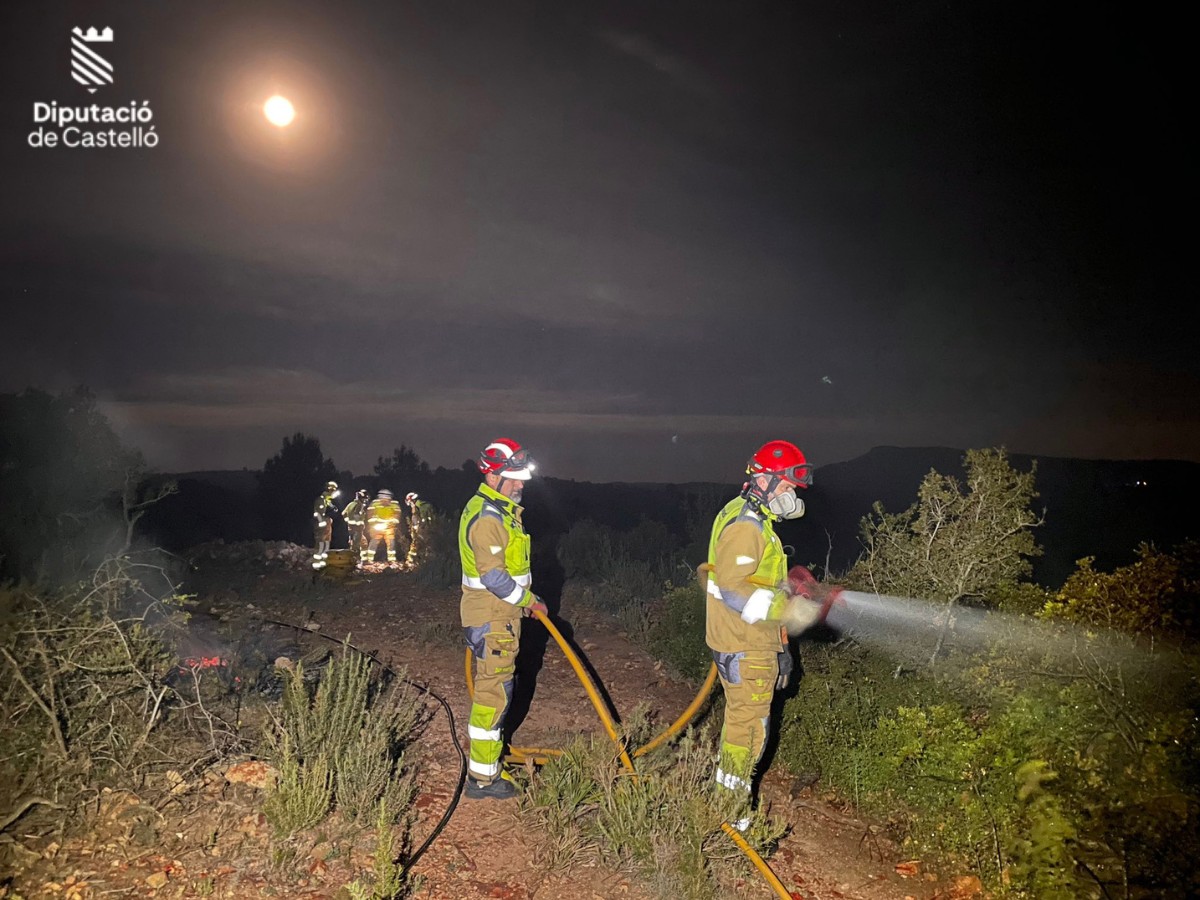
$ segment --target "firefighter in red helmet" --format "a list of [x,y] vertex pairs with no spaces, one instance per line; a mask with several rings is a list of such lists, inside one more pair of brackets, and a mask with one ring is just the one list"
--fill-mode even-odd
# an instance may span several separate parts
[[531,590],[530,541],[522,522],[522,497],[524,484],[532,478],[536,466],[528,451],[512,439],[500,438],[483,448],[477,463],[484,481],[463,509],[458,532],[462,574],[461,621],[466,642],[474,657],[474,695],[468,724],[470,741],[466,794],[473,798],[506,798],[515,795],[514,784],[501,769],[504,718],[511,700],[522,616],[534,609],[545,613],[547,608]]
[[[780,520],[798,518],[804,514],[804,502],[796,493],[812,484],[811,468],[801,450],[791,442],[776,440],[764,444],[748,462],[743,490],[718,513],[712,528],[706,567],[706,639],[716,664],[726,700],[720,754],[714,779],[719,789],[730,791],[745,801],[737,827],[747,828],[753,775],[768,737],[773,692],[786,686],[792,672],[792,657],[781,619],[787,606],[809,601],[792,598],[787,579],[787,558],[773,525]],[[789,610],[789,621],[796,618],[795,610]]]

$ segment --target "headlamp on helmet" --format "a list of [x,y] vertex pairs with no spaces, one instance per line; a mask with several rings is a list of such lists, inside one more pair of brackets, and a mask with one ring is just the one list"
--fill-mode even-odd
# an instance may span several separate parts
[[526,481],[531,479],[536,467],[536,463],[528,451],[515,441],[505,438],[498,438],[487,446],[481,453],[478,462],[479,470],[485,475],[492,474],[515,480]]

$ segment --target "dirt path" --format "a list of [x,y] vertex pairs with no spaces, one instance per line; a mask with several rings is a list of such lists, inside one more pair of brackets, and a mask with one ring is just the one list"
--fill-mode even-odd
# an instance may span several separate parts
[[[265,819],[254,811],[262,799],[255,789],[208,772],[190,796],[203,799],[172,819],[170,806],[155,811],[154,841],[140,845],[128,814],[138,800],[119,801],[93,833],[56,847],[43,838],[15,886],[41,885],[46,895],[81,900],[104,896],[251,898],[264,896],[346,898],[339,889],[370,864],[371,846],[364,841],[336,840],[322,833],[295,849],[295,859],[273,859]],[[458,591],[426,589],[405,573],[385,573],[338,582],[284,570],[224,569],[213,563],[187,587],[235,633],[263,627],[254,620],[268,618],[314,627],[323,635],[351,640],[447,699],[455,711],[460,741],[466,746],[467,697],[463,673],[464,653],[457,621]],[[416,896],[428,900],[579,898],[649,900],[652,895],[632,877],[601,866],[578,866],[567,872],[547,873],[534,862],[538,836],[522,834],[513,803],[462,799],[448,825],[414,869],[422,881]],[[894,850],[849,815],[796,788],[790,777],[772,771],[764,781],[763,798],[793,826],[768,862],[793,896],[805,900],[918,900],[955,896],[938,883],[897,875]],[[616,629],[615,623],[587,611],[567,609],[556,620],[588,661],[619,714],[648,702],[667,724],[691,702],[696,686],[677,680]],[[536,671],[534,692],[528,703],[513,706],[520,723],[512,743],[523,746],[559,747],[578,734],[603,731],[568,662],[536,623],[528,622],[522,653]],[[419,845],[444,813],[457,783],[460,762],[442,712],[430,720],[419,740],[419,789],[414,844]],[[777,895],[755,874],[739,886],[737,896],[765,900]]]
[[[312,617],[328,635],[353,634],[353,640],[398,665],[445,697],[455,708],[462,743],[466,744],[464,717],[469,705],[463,675],[464,653],[457,625],[457,591],[430,591],[406,576],[384,573],[311,601],[303,596],[262,603],[264,609],[284,620]],[[511,838],[517,826],[510,804],[463,799],[446,829],[417,868],[427,880],[424,898],[505,897],[520,898],[644,896],[626,877],[598,870],[551,876],[539,876],[530,859],[530,847]],[[791,796],[792,778],[769,772],[762,794],[794,826],[769,862],[787,888],[807,900],[870,898],[885,900],[932,896],[931,886],[898,877],[894,860],[879,858],[889,850],[879,838],[863,839],[867,828],[809,795]],[[618,713],[627,713],[640,703],[650,703],[664,723],[672,721],[694,697],[695,685],[671,678],[663,666],[617,631],[614,623],[588,611],[562,610],[556,621],[586,658]],[[534,693],[514,734],[515,746],[558,747],[580,733],[602,733],[602,726],[567,660],[538,624],[526,621],[523,647],[541,660]],[[457,758],[443,720],[434,723],[421,741],[430,749],[429,778],[422,780],[422,821],[417,828],[419,841],[441,813],[457,778]],[[757,876],[743,886],[745,898],[776,896]]]

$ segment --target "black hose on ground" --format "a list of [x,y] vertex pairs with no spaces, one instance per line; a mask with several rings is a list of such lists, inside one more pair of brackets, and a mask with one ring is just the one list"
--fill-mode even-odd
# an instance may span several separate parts
[[468,766],[467,756],[460,743],[451,706],[446,700],[427,686],[406,678],[402,678],[389,666],[374,655],[343,640],[295,624],[269,619],[249,617],[253,621],[292,629],[312,635],[349,648],[378,664],[384,671],[437,701],[445,711],[448,718],[451,737],[460,759],[460,770],[457,785],[448,807],[435,827],[422,844],[405,862],[406,869],[413,867],[445,827],[456,809],[464,789]]

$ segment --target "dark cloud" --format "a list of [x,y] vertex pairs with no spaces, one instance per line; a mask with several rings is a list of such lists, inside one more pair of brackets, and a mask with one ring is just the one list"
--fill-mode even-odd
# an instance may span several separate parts
[[[620,479],[717,478],[766,436],[793,436],[819,461],[844,459],[878,444],[998,445],[1033,454],[1200,457],[1194,407],[1200,364],[1171,309],[1183,292],[1183,240],[1167,212],[1187,179],[1167,34],[1102,6],[1077,14],[1038,13],[1036,28],[1012,5],[719,3],[535,4],[277,2],[180,7],[136,2],[22,9],[0,64],[4,220],[1,232],[8,363],[0,387],[91,385],[126,432],[165,468],[259,465],[295,429],[317,433],[341,464],[361,469],[402,441],[437,463],[455,465],[495,431],[532,439],[563,476]],[[37,151],[24,146],[33,101],[86,102],[64,68],[64,36],[81,15],[117,31],[115,101],[149,98],[163,142],[154,151]],[[281,133],[262,124],[260,101],[278,89],[297,103],[296,125]]]

